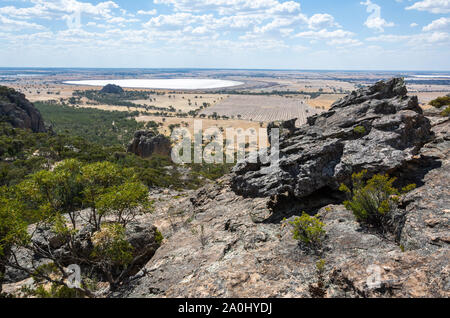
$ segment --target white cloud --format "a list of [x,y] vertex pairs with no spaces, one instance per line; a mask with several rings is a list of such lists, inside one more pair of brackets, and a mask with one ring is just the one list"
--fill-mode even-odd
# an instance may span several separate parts
[[157,10],[155,9],[147,11],[141,10],[140,10],[136,13],[139,15],[155,15],[157,14]]
[[309,31],[301,32],[295,35],[295,37],[306,38],[320,39],[339,38],[344,38],[351,37],[355,35],[353,32],[347,31],[340,29],[333,31],[328,31],[327,29],[323,29],[319,31]]
[[340,27],[340,26],[337,22],[336,24],[334,17],[329,14],[314,14],[313,16],[309,18],[308,24],[310,29],[315,29],[313,30],[329,27]]
[[414,46],[415,47],[423,45],[432,44],[440,44],[444,45],[448,44],[450,38],[450,34],[445,32],[435,32],[431,33],[423,33],[411,35],[379,35],[381,36],[367,38],[366,40],[370,42],[384,42],[397,43],[404,42],[410,46]]
[[389,22],[388,22],[384,19],[381,16],[381,8],[380,6],[376,4],[371,2],[371,0],[367,0],[366,2],[362,2],[359,4],[366,6],[367,6],[367,12],[372,14],[368,17],[368,18],[364,24],[368,27],[368,28],[373,29],[379,32],[384,32],[384,28],[387,27],[393,27],[395,23]]
[[361,46],[363,43],[360,41],[356,39],[353,39],[346,38],[342,39],[334,39],[326,43],[329,45],[340,47],[350,47]]
[[[222,14],[230,13],[238,11],[242,12],[246,10],[255,10],[270,9],[280,5],[280,2],[275,0],[198,0],[194,1],[190,0],[154,0],[154,4],[164,4],[173,6],[176,10],[181,11],[213,10],[220,12]],[[293,1],[290,1],[292,6]]]
[[0,13],[12,17],[26,19],[39,18],[41,19],[64,18],[64,14],[72,14],[76,13],[83,14],[105,18],[112,18],[112,9],[118,9],[119,7],[115,2],[109,1],[101,2],[95,5],[87,2],[83,2],[75,0],[29,0],[34,6],[19,8],[12,6],[0,7]]
[[412,23],[411,22],[410,27],[414,28],[418,26],[420,26],[416,23]]
[[410,10],[427,11],[436,14],[443,14],[450,13],[450,0],[425,0],[414,3],[413,5],[412,5],[406,8],[406,10]]
[[423,26],[423,31],[433,31],[437,30],[450,29],[450,18],[446,18],[445,17],[435,20],[428,25],[424,27]]
[[152,18],[146,23],[143,25],[146,27],[153,27],[174,26],[184,26],[196,23],[206,20],[213,17],[210,15],[204,15],[200,16],[194,15],[190,13],[186,13],[178,13],[166,15],[160,15],[156,17]]
[[4,31],[12,31],[20,29],[35,29],[40,30],[44,29],[44,27],[35,23],[31,23],[24,21],[16,20],[5,17],[0,15],[0,28]]

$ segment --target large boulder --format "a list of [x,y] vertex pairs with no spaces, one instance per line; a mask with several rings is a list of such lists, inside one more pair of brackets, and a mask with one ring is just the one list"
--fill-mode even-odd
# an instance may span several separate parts
[[134,138],[131,142],[128,147],[128,152],[133,153],[144,158],[150,157],[153,155],[169,156],[171,152],[171,143],[168,137],[163,135],[159,135],[152,131],[148,131],[140,130],[135,133]]
[[46,130],[43,119],[40,113],[31,102],[26,99],[24,94],[18,92],[8,87],[0,86],[0,121],[5,121],[10,123],[13,127],[18,128],[29,129],[35,132],[46,132]]
[[[250,162],[249,159],[238,163],[234,169],[232,188],[236,193],[251,197],[264,197],[286,194],[297,199],[303,199],[317,193],[329,193],[337,190],[340,184],[350,182],[352,173],[367,169],[370,174],[383,173],[392,173],[403,167],[416,156],[419,150],[432,136],[430,122],[423,114],[416,97],[407,96],[407,92],[403,79],[396,78],[386,82],[381,81],[370,87],[361,89],[334,103],[329,111],[309,118],[307,124],[299,128],[294,128],[289,125],[281,125],[280,136],[279,162],[274,165]],[[270,125],[272,130],[275,125]]]

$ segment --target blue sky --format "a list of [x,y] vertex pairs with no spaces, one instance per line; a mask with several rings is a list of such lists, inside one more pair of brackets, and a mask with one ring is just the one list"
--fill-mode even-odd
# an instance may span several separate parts
[[148,67],[255,68],[296,69],[397,70],[450,70],[450,0],[195,0],[113,0],[109,1],[81,0],[0,0],[0,67]]

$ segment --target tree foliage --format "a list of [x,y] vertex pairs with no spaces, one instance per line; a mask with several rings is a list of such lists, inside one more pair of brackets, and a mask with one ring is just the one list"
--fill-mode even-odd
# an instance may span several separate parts
[[[30,230],[28,224],[32,222],[34,229],[49,228],[55,236],[66,242],[69,249],[69,255],[65,255],[65,259],[72,259],[101,269],[110,283],[116,285],[125,277],[128,269],[127,265],[133,261],[132,246],[126,241],[124,235],[127,225],[139,214],[151,212],[151,203],[146,186],[140,182],[132,169],[121,169],[118,165],[108,162],[84,164],[74,158],[59,163],[51,172],[47,170],[36,172],[20,183],[10,188],[2,187],[0,193],[0,264],[24,270],[15,255],[14,248],[21,248],[29,250],[34,254],[52,261],[59,275],[55,276],[45,271],[24,269],[31,274],[58,286],[66,286],[67,274],[64,269],[65,263],[50,247],[44,247],[34,243],[37,235],[35,230]],[[91,256],[81,256],[75,247],[76,236],[86,223],[91,226],[95,248]],[[83,208],[85,212],[78,212]]]

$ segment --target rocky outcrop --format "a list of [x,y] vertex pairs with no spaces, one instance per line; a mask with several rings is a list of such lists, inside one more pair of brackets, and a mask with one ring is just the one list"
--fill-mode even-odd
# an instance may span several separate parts
[[[104,293],[104,297],[315,297],[433,297],[450,298],[450,266],[448,262],[450,255],[450,198],[448,194],[450,190],[450,120],[431,112],[424,117],[419,109],[405,109],[381,116],[358,104],[336,107],[348,103],[351,98],[347,98],[335,105],[328,118],[316,117],[315,122],[325,121],[342,111],[349,118],[353,117],[351,108],[365,118],[357,124],[368,128],[364,136],[345,139],[341,135],[342,131],[352,134],[355,123],[346,128],[335,128],[338,132],[335,138],[324,138],[313,124],[311,129],[316,132],[316,144],[340,140],[344,151],[356,141],[369,158],[359,166],[376,168],[372,172],[395,171],[401,180],[408,183],[410,178],[418,182],[418,187],[403,197],[397,208],[402,217],[395,238],[361,226],[350,211],[340,204],[326,205],[322,197],[329,193],[318,193],[302,198],[301,202],[307,212],[314,212],[312,207],[321,206],[316,213],[324,224],[326,235],[320,253],[311,253],[293,239],[292,227],[287,223],[303,212],[297,204],[289,205],[292,198],[259,193],[259,197],[243,196],[235,192],[236,175],[228,175],[196,191],[152,190],[150,194],[154,202],[154,213],[140,216],[135,226],[150,224],[157,226],[165,238],[162,244],[139,272],[116,291]],[[370,109],[382,101],[381,96],[391,96],[385,107],[403,104],[406,100],[414,104],[414,98],[406,97],[399,80],[380,85],[373,89],[373,100],[362,101]],[[308,126],[298,129],[288,123],[283,125],[284,157],[303,156],[302,151],[296,146],[304,139],[308,147],[313,147],[312,135],[297,135],[306,131]],[[307,168],[333,158],[319,151],[320,146],[314,151],[305,147],[311,157],[307,160],[296,162],[298,171],[303,171],[303,161]],[[274,217],[285,207],[291,210],[286,221]],[[363,160],[365,153],[359,153],[355,152],[345,154],[347,159]],[[399,119],[398,125],[383,131],[381,123]],[[316,263],[322,259],[324,263],[323,271],[319,276]],[[373,159],[379,143],[382,147],[378,161]],[[360,101],[368,97],[364,94],[354,93],[354,98]],[[413,136],[403,136],[407,131],[418,133]],[[48,240],[57,247],[59,239]],[[286,150],[290,141],[296,147]],[[334,128],[329,126],[326,134],[331,134]],[[371,135],[366,144],[360,140]],[[388,165],[391,159],[395,161],[396,165]],[[416,120],[424,124],[415,126]],[[319,284],[324,287],[317,292]]]
[[403,167],[417,155],[422,146],[431,139],[431,126],[418,104],[417,97],[408,97],[403,79],[393,79],[387,82],[380,82],[371,87],[361,89],[334,103],[330,111],[308,118],[308,124],[298,128],[286,125],[280,127],[280,138],[279,161],[274,165],[265,164],[246,161],[238,163],[234,170],[235,175],[232,184],[233,190],[239,194],[251,197],[265,197],[286,194],[297,199],[303,199],[313,195],[317,192],[330,193],[338,188],[341,183],[349,183],[352,173],[367,169],[371,174],[392,172]]
[[134,138],[131,142],[128,147],[128,152],[133,153],[144,158],[150,157],[153,155],[169,156],[171,152],[171,144],[170,140],[166,136],[157,134],[152,131],[144,131],[142,130],[135,133]]
[[[415,174],[424,169],[423,184],[404,198],[399,207],[405,214],[405,223],[400,231],[398,241],[361,227],[352,214],[341,205],[329,205],[319,209],[318,216],[324,223],[327,234],[321,255],[306,253],[293,238],[290,225],[285,222],[267,222],[277,211],[270,208],[271,198],[245,198],[232,191],[232,181],[230,175],[193,193],[168,192],[164,194],[151,193],[156,200],[154,212],[147,221],[156,224],[166,239],[145,268],[148,274],[135,280],[117,292],[107,296],[118,297],[313,297],[312,288],[319,280],[315,263],[321,259],[326,262],[323,275],[324,297],[450,297],[449,233],[450,204],[448,194],[450,190],[449,140],[450,122],[431,118],[440,124],[433,126],[434,140],[423,147],[416,157],[434,158],[434,165],[421,167],[412,165],[410,173]],[[300,215],[302,211],[298,209],[294,215]]]
[[[326,205],[319,209],[317,215],[325,225],[326,235],[321,253],[315,254],[302,249],[292,236],[292,228],[287,222],[303,212],[294,206],[287,221],[273,218],[282,206],[272,202],[283,199],[272,197],[271,186],[264,192],[260,186],[252,193],[262,197],[242,196],[236,192],[236,175],[230,175],[193,193],[178,193],[152,194],[156,201],[154,214],[148,216],[160,229],[166,239],[145,267],[147,274],[135,280],[115,293],[107,295],[113,297],[315,297],[319,294],[323,297],[450,297],[449,237],[450,145],[450,120],[432,114],[427,118],[423,117],[421,110],[415,107],[417,99],[406,97],[401,81],[395,80],[355,94],[337,103],[329,114],[312,119],[312,126],[297,129],[288,124],[283,125],[284,157],[290,157],[296,165],[288,174],[294,181],[294,176],[302,177],[305,169],[331,161],[334,157],[318,150],[326,148],[325,143],[341,142],[345,160],[356,160],[352,169],[373,167],[372,173],[396,170],[399,176],[409,182],[408,178],[421,181],[416,189],[402,198],[397,209],[403,217],[395,238],[361,226],[350,211],[340,204]],[[334,116],[340,126],[345,118],[351,123],[347,128],[324,124]],[[304,206],[315,206],[315,201],[322,201],[319,192],[316,197],[307,197],[302,200]],[[355,125],[365,126],[367,130],[363,137],[353,135]],[[332,179],[324,168],[324,184],[334,185]],[[256,171],[247,170],[248,176],[252,182],[258,179]],[[316,264],[320,260],[324,261],[323,273],[319,275]],[[386,115],[378,114],[376,109],[392,109]],[[324,289],[317,293],[319,279]],[[305,160],[294,162],[293,155]],[[319,145],[313,150],[313,137]],[[310,158],[303,157],[302,152],[309,152]],[[345,116],[338,116],[337,112],[345,112]],[[317,187],[315,182],[311,180],[311,187]],[[297,148],[304,141],[304,148]],[[337,164],[348,161],[337,160]]]
[[122,94],[124,91],[120,86],[112,84],[109,84],[105,86],[100,90],[100,93],[111,94]]
[[10,123],[13,127],[18,128],[29,129],[35,132],[46,132],[46,130],[42,116],[32,103],[27,100],[24,95],[18,92],[13,89],[2,86],[0,86],[0,121],[4,120]]

